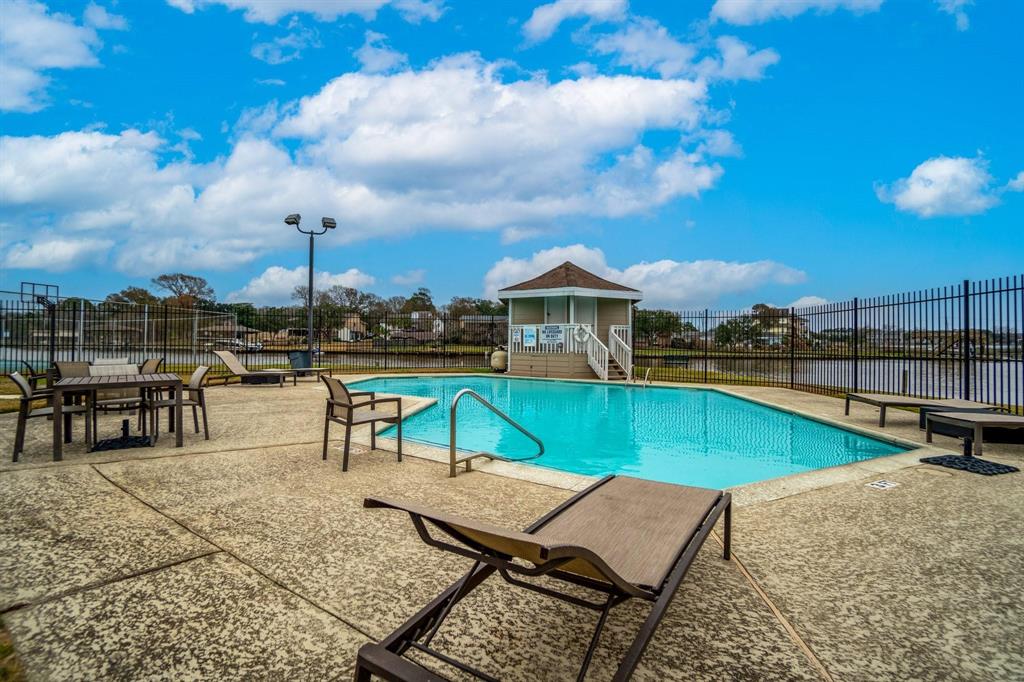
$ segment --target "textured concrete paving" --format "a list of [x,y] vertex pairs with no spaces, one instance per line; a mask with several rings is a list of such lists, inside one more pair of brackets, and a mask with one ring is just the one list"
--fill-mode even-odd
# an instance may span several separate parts
[[[152,450],[76,455],[56,467],[46,462],[45,437],[38,439],[27,462],[0,470],[0,611],[30,679],[339,679],[347,677],[359,643],[383,636],[466,569],[466,561],[424,547],[404,514],[361,508],[365,495],[403,497],[520,528],[572,494],[568,490],[480,472],[447,479],[447,466],[413,457],[398,465],[392,453],[356,447],[348,474],[339,472],[337,442],[327,463],[320,460],[323,388],[301,383],[299,389],[219,388],[211,390],[213,441],[188,436],[186,449],[174,449],[166,437]],[[637,679],[837,679],[1024,679],[1024,616],[1021,612],[1024,494],[1020,475],[988,478],[917,465],[905,457],[826,473],[810,484],[757,488],[735,515],[737,562],[723,562],[712,540],[701,553],[637,672]],[[596,615],[491,580],[456,610],[435,644],[509,680],[572,678]],[[589,679],[607,679],[647,609],[636,602],[614,611]],[[739,389],[789,408],[841,419],[841,401],[771,389]],[[893,431],[906,438],[918,436],[910,420],[892,415]],[[998,448],[985,456],[1021,464],[1020,449]],[[863,485],[883,476],[902,485],[882,492]],[[865,410],[848,418],[870,431],[875,415]],[[14,424],[0,417],[0,447]],[[46,435],[45,419],[32,427]]]

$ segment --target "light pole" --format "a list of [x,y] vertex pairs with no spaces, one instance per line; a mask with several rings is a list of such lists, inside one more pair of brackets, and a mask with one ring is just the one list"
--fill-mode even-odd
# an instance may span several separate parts
[[336,222],[333,218],[323,217],[321,221],[322,229],[319,231],[305,230],[300,227],[301,214],[290,214],[284,220],[285,224],[295,226],[299,232],[309,235],[309,255],[307,301],[307,342],[309,367],[313,365],[313,352],[314,348],[313,341],[313,284],[314,262],[314,237],[323,234],[328,230],[336,228]]

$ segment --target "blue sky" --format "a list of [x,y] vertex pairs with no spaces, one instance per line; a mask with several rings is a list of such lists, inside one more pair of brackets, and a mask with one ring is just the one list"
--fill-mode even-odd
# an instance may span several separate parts
[[467,3],[446,0],[174,0],[139,3],[0,0],[0,288],[13,289],[23,280],[59,283],[64,294],[98,297],[165,272],[183,271],[208,277],[221,299],[276,304],[305,278],[306,241],[280,221],[294,211],[316,225],[323,214],[337,218],[339,228],[317,241],[318,284],[347,284],[389,296],[427,285],[441,302],[454,295],[483,295],[568,260],[646,291],[648,305],[679,308],[838,300],[1021,272],[1024,261],[1024,135],[1020,134],[1024,73],[1019,41],[1024,4],[989,0],[727,0],[679,3],[604,1]]

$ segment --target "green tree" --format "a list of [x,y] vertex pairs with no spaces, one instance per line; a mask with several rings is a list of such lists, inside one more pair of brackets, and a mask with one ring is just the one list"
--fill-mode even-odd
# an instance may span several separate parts
[[660,338],[670,339],[674,335],[683,331],[683,324],[679,314],[668,310],[638,310],[634,319],[635,331],[638,337],[645,339],[649,343],[653,343]]
[[172,273],[161,275],[152,279],[152,284],[158,288],[169,292],[170,296],[164,299],[165,303],[179,307],[190,308],[200,304],[211,304],[215,302],[215,292],[205,278],[183,273]]
[[148,290],[141,287],[130,286],[123,289],[119,292],[111,293],[104,299],[108,302],[121,303],[127,303],[145,305],[152,305],[160,303],[160,299]]
[[758,328],[752,316],[748,315],[742,315],[722,322],[714,329],[714,338],[716,345],[725,346],[753,343],[758,335]]
[[436,310],[430,290],[421,286],[406,300],[401,310],[403,312],[432,311]]

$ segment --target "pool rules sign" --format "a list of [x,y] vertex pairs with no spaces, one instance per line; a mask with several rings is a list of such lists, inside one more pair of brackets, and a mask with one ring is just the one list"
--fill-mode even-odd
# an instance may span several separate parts
[[523,327],[522,332],[523,346],[527,348],[535,348],[537,344],[537,332],[535,327]]

